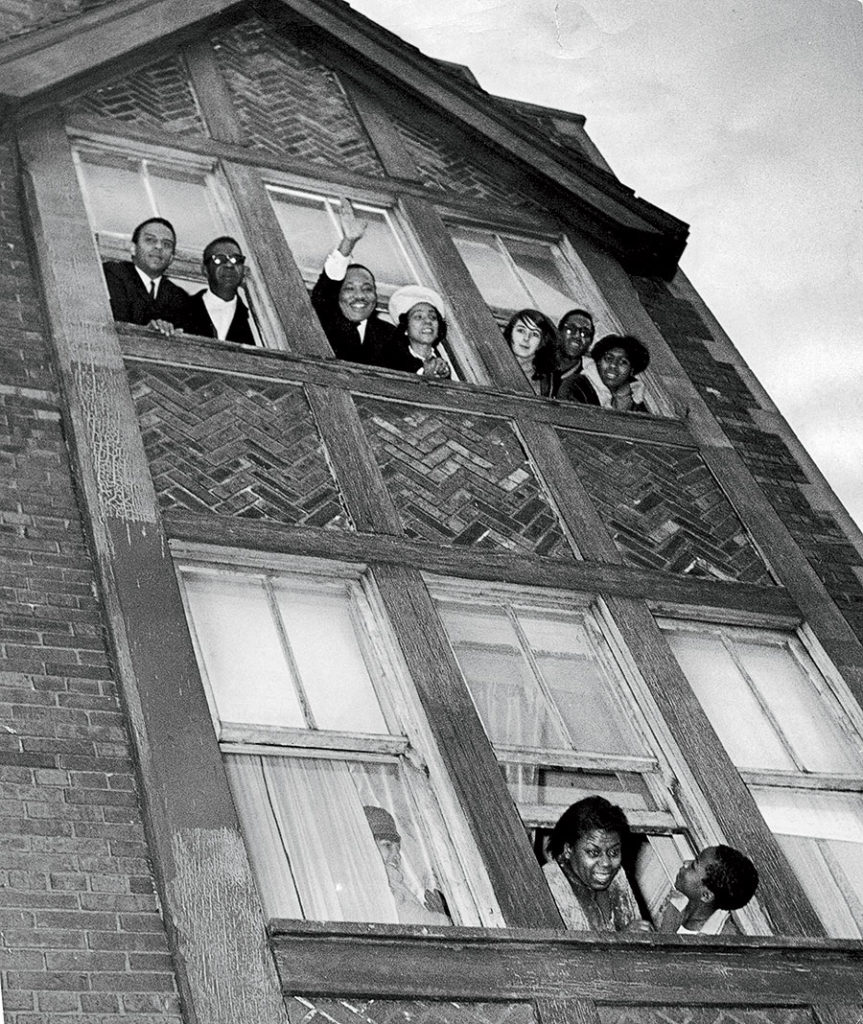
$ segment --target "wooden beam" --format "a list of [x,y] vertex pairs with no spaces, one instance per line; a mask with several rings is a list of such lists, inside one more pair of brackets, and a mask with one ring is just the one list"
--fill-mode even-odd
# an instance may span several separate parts
[[549,998],[535,1000],[535,1008],[538,1019],[538,1024],[600,1024],[600,1017],[595,1003],[588,1000],[581,1000]]
[[190,26],[239,6],[243,0],[123,0],[74,17],[58,25],[35,31],[0,45],[0,95],[13,99],[22,99],[64,82],[78,74],[94,70],[108,62],[117,61],[131,52]]
[[745,851],[758,867],[760,880],[758,898],[769,914],[777,934],[823,936],[824,929],[774,837],[764,821],[749,791],[729,758],[660,629],[643,603],[629,598],[616,596],[607,598],[607,604],[621,638],[635,659],[639,671],[671,732],[691,773],[717,819],[729,844]]
[[237,116],[232,97],[219,68],[209,39],[203,38],[185,46],[182,51],[189,73],[194,93],[208,130],[213,139],[237,146],[247,145],[248,141]]
[[387,174],[392,177],[414,181],[419,181],[419,174],[415,163],[408,149],[387,112],[374,96],[366,89],[343,75],[341,81],[361,121],[367,132]]
[[348,511],[357,529],[374,533],[402,535],[403,529],[400,518],[388,492],[380,470],[372,452],[358,413],[350,395],[339,390],[311,385],[305,390]]
[[490,311],[462,260],[447,228],[430,200],[405,195],[400,198],[400,206],[414,234],[420,239],[438,285],[449,305],[474,358],[468,360],[467,371],[476,366],[472,375],[481,383],[488,383],[523,394],[532,394],[533,390],[510,351]]
[[289,348],[298,353],[332,359],[334,355],[312,306],[303,278],[279,224],[258,170],[245,164],[223,161],[222,167],[249,241],[253,243],[254,263],[252,270],[261,288],[267,295],[280,323]]
[[713,581],[609,563],[554,559],[506,552],[439,546],[401,536],[285,525],[266,521],[171,511],[163,515],[166,531],[172,539],[194,543],[320,557],[331,557],[361,563],[397,564],[442,575],[485,581],[500,581],[518,585],[638,598],[656,603],[662,610],[691,608],[691,615],[745,616],[748,623],[796,625],[800,613],[783,588]]
[[807,1007],[817,999],[818,1006],[843,1008],[863,1001],[863,951],[859,942],[785,942],[775,939],[572,933],[485,931],[452,928],[434,937],[424,937],[405,928],[382,927],[331,934],[294,928],[289,921],[271,921],[272,946],[285,993],[393,998],[484,1000],[579,1000],[620,1005],[751,1007]]
[[165,339],[150,332],[123,327],[122,332],[123,351],[127,359],[198,368],[211,372],[232,373],[264,380],[274,380],[334,387],[360,394],[449,410],[551,424],[597,435],[693,448],[693,442],[684,425],[677,420],[615,413],[573,402],[556,402],[461,382],[422,380],[413,375],[340,360],[302,359],[295,355],[258,349],[253,351],[239,350],[235,345],[190,337]]
[[500,769],[499,764],[469,694],[430,595],[418,570],[383,564],[374,568],[374,577],[443,760],[484,863],[506,922],[513,927],[562,927],[562,923]]
[[520,420],[517,426],[526,443],[528,450],[542,477],[579,553],[586,558],[612,564],[622,564],[623,558],[594,508],[585,488],[564,451],[560,439],[551,425]]
[[201,1024],[286,1024],[285,1010],[265,944],[264,921],[212,725],[153,488],[104,283],[59,110],[32,121],[19,135],[28,209],[43,288],[47,324],[53,342],[64,405],[65,428],[80,487],[82,517],[94,551],[119,686],[136,755],[146,827],[178,983],[189,1019]]

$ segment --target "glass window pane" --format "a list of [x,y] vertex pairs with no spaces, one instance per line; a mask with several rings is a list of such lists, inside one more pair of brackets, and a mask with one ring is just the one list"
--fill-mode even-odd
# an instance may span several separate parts
[[576,301],[572,293],[573,289],[564,276],[550,244],[541,242],[505,238],[504,243],[517,266],[524,282],[533,300],[531,304],[545,313],[556,322],[564,312],[576,306],[584,304],[584,300]]
[[542,824],[552,826],[564,810],[577,801],[592,795],[600,795],[629,812],[655,810],[656,805],[642,777],[631,773],[605,773],[521,763],[503,762],[503,773],[514,800],[526,816],[535,818]]
[[138,161],[113,160],[110,165],[95,162],[83,156],[79,164],[85,194],[94,232],[117,234],[128,241],[135,226],[154,212],[140,173]]
[[371,268],[378,284],[386,289],[395,288],[408,283],[416,283],[417,278],[411,269],[403,252],[400,244],[394,235],[382,211],[356,204],[355,209],[358,215],[369,222],[364,236],[354,248],[353,259]]
[[644,750],[623,708],[615,698],[610,681],[598,663],[584,625],[571,616],[566,620],[519,613],[519,620],[535,655],[536,661],[545,683],[570,732],[573,747],[582,751],[630,754],[643,754]]
[[294,588],[277,585],[276,596],[290,645],[317,728],[358,733],[384,733],[388,731],[366,666],[353,623],[347,594],[330,591]]
[[521,284],[503,255],[498,249],[494,238],[491,234],[453,226],[450,230],[455,245],[484,300],[489,306],[507,310],[515,310],[533,306],[533,300]]
[[222,579],[203,575],[184,575],[185,588],[202,658],[213,693],[219,718],[227,722],[303,728],[306,724],[263,586],[259,581]]
[[225,233],[225,228],[215,208],[211,195],[204,178],[195,176],[181,177],[179,173],[170,175],[150,168],[150,181],[159,214],[171,221],[177,231],[177,249],[199,253],[213,239]]
[[862,794],[752,787],[753,795],[769,827],[777,836],[808,897],[816,909],[830,936],[843,938],[860,938],[863,934],[863,803]]
[[489,737],[494,743],[541,748],[568,748],[568,743],[520,648],[516,632],[503,609],[485,608],[473,609],[461,604],[442,603],[439,608],[461,669]]
[[327,255],[339,242],[339,233],[321,198],[277,191],[273,189],[268,190],[277,218],[297,263],[305,275],[316,279]]
[[842,731],[810,679],[806,675],[798,661],[787,647],[734,641],[742,663],[770,708],[785,737],[805,768],[811,771],[845,773],[859,772],[860,764],[850,740]]
[[727,650],[717,637],[671,630],[666,634],[673,651],[712,725],[735,765],[742,768],[791,770],[795,768],[794,762],[778,738],[775,731]]
[[451,925],[448,888],[428,848],[428,822],[420,822],[405,788],[399,765],[344,762],[331,759],[233,756],[226,756],[229,776],[268,916],[302,917],[310,920],[366,921],[438,925]]

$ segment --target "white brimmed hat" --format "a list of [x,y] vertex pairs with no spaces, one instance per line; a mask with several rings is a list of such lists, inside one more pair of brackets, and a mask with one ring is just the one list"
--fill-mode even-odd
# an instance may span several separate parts
[[445,318],[445,309],[442,297],[434,290],[418,285],[408,285],[398,288],[389,299],[388,310],[392,321],[397,325],[400,316],[408,312],[417,304],[423,302],[428,303],[436,309],[442,318]]

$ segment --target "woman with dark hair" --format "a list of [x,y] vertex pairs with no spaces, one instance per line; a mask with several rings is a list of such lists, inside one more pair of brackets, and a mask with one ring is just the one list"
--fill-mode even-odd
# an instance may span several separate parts
[[397,327],[390,360],[387,365],[391,368],[421,375],[433,379],[449,379],[452,374],[451,368],[438,347],[445,340],[447,327],[444,315],[444,304],[440,295],[431,289],[418,285],[407,285],[396,290],[390,298],[388,309],[391,318]]
[[621,411],[648,412],[647,408],[640,399],[642,388],[637,378],[638,374],[648,367],[650,359],[649,350],[639,339],[631,335],[612,335],[603,336],[593,347],[589,354],[595,363],[598,379],[589,377],[583,372],[571,378],[558,392],[559,398]]
[[503,335],[525,375],[537,393],[547,395],[554,367],[557,334],[553,322],[540,311],[533,309],[523,309],[513,315],[504,329]]
[[542,869],[567,930],[628,931],[652,930],[650,924],[643,920],[625,874],[621,869],[622,845],[629,835],[629,825],[622,809],[599,796],[590,796],[569,807],[554,826],[548,844],[549,859]]

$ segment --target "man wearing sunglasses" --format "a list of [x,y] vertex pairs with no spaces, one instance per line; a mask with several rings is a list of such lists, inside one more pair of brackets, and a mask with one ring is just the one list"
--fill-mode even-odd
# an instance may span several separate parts
[[245,256],[236,240],[227,235],[212,240],[203,251],[203,269],[208,281],[208,287],[190,298],[180,325],[185,333],[254,346],[255,340],[250,327],[248,309],[237,293],[245,277]]

